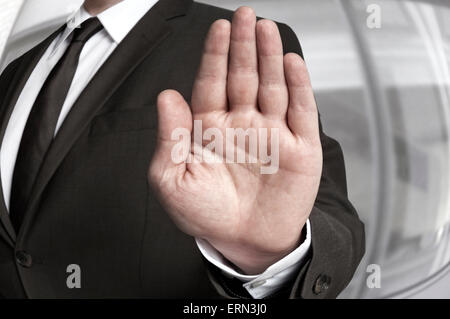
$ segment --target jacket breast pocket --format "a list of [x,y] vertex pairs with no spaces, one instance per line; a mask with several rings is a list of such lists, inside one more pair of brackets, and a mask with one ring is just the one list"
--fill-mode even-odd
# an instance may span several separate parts
[[150,106],[129,110],[124,110],[111,112],[99,115],[93,119],[89,134],[91,136],[98,136],[115,133],[133,132],[145,130],[153,130],[157,128],[157,118],[156,107]]

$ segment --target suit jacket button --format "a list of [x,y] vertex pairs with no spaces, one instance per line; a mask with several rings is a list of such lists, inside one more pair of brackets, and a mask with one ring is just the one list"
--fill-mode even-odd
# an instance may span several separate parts
[[32,265],[32,259],[31,255],[30,255],[24,251],[17,251],[16,254],[15,253],[17,263],[23,267],[28,268],[30,268]]
[[329,289],[329,287],[331,283],[331,278],[328,276],[323,274],[318,276],[315,282],[313,289],[314,294],[319,295]]

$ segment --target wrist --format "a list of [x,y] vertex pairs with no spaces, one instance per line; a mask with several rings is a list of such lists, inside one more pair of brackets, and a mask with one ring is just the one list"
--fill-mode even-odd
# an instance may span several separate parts
[[299,235],[288,245],[278,249],[272,249],[268,250],[241,242],[234,243],[218,241],[211,239],[205,239],[242,273],[246,275],[258,275],[264,272],[268,268],[288,255],[298,248],[301,243],[306,239],[306,227],[303,228]]

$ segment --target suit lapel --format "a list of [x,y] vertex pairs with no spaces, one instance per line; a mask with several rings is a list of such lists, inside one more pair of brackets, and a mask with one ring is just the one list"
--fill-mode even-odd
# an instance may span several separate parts
[[24,238],[30,227],[38,209],[40,197],[55,172],[78,138],[89,125],[91,121],[115,91],[144,59],[171,33],[171,29],[166,20],[183,14],[191,4],[192,0],[165,0],[157,3],[140,21],[119,45],[96,74],[72,107],[47,154],[42,167],[38,175],[18,238]]
[[[20,58],[20,63],[16,68],[12,77],[11,82],[0,107],[1,112],[0,119],[0,141],[2,141],[6,130],[9,119],[20,95],[27,81],[35,67],[46,50],[59,33],[63,30],[65,26],[63,26],[56,31],[34,48]],[[0,220],[4,228],[0,228],[0,236],[3,236],[5,240],[13,246],[16,239],[16,234],[9,217],[1,184],[1,175],[0,178]]]

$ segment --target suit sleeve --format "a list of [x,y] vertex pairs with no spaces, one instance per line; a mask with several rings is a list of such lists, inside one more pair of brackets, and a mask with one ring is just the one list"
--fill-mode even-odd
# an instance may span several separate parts
[[[320,134],[323,151],[323,168],[320,186],[314,207],[310,215],[312,239],[312,245],[308,257],[298,272],[297,276],[282,289],[270,297],[275,298],[312,299],[335,298],[349,283],[365,251],[365,243],[364,226],[359,219],[356,211],[348,199],[344,159],[342,150],[338,142],[325,134],[320,122]],[[235,298],[249,298],[248,294],[242,289],[242,282],[231,278],[227,278],[214,266],[208,265],[210,275],[215,286],[219,288],[224,296]],[[301,47],[296,35],[291,28],[283,24],[279,24],[285,53],[293,52],[303,56]]]

